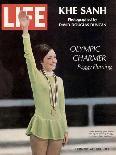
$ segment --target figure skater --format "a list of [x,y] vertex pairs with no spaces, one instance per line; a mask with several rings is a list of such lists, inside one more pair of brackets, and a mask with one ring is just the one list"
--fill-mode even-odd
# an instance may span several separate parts
[[26,62],[32,90],[34,99],[35,108],[35,112],[32,118],[31,119],[26,131],[26,135],[30,136],[30,142],[32,151],[32,155],[60,155],[61,149],[68,141],[68,129],[65,111],[65,102],[64,91],[63,82],[61,78],[55,75],[54,71],[56,67],[57,62],[56,55],[55,51],[48,45],[46,44],[41,44],[36,46],[34,50],[35,50],[37,57],[37,63],[35,63],[35,61],[31,47],[30,36],[28,32],[29,21],[29,17],[27,16],[25,11],[20,11],[19,16],[19,18],[20,24],[23,30],[23,33],[22,38],[23,36],[24,52],[25,52],[24,57],[26,58]]

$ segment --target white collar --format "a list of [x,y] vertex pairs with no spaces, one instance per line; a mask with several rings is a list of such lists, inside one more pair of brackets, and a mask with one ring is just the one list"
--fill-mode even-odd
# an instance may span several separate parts
[[45,71],[47,76],[53,76],[53,71],[50,72],[46,71]]
[[[53,71],[49,72],[44,70],[44,72],[45,72],[47,76],[53,76],[54,74],[54,72]],[[42,71],[41,70],[41,72],[42,72]]]

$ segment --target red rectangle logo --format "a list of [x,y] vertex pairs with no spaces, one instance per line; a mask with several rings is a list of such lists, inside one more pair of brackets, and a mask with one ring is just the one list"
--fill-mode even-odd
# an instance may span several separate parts
[[21,10],[26,11],[26,12],[29,17],[30,21],[29,30],[47,30],[48,20],[48,8],[47,4],[2,4],[2,30],[21,30],[20,24],[19,22],[18,15],[20,11]]

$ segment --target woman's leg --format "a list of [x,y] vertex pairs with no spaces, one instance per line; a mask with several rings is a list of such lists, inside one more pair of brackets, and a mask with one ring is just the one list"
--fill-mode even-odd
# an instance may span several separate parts
[[49,140],[48,143],[47,154],[45,155],[60,155],[62,144],[63,140]]
[[46,153],[48,145],[48,140],[46,139],[47,140],[40,138],[39,138],[33,135],[30,135],[30,141],[31,145],[32,155],[46,155]]

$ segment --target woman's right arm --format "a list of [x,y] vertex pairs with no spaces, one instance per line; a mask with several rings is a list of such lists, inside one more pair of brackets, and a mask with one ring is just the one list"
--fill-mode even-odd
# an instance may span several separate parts
[[28,15],[27,17],[26,12],[22,11],[19,13],[19,19],[21,26],[23,30],[23,33],[22,38],[23,36],[24,51],[25,52],[24,56],[26,59],[27,68],[28,68],[29,77],[31,81],[32,82],[36,81],[35,80],[37,70],[35,60],[33,54],[31,45],[30,36],[28,32],[29,20]]

